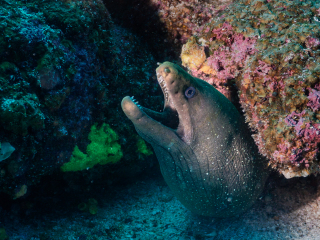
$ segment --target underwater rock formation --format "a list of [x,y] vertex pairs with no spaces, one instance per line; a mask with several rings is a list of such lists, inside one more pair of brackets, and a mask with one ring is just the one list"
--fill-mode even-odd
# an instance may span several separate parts
[[223,9],[228,6],[231,1],[224,1],[220,7],[216,1],[214,5],[211,1],[202,1],[168,0],[152,0],[152,3],[158,6],[158,14],[161,22],[164,23],[165,29],[168,33],[168,38],[172,40],[176,43],[185,43],[189,37],[199,32],[204,24],[210,21],[215,14]]
[[241,115],[229,100],[213,87],[204,81],[191,76],[180,67],[169,62],[165,62],[157,68],[157,77],[165,98],[164,108],[161,113],[142,107],[136,103],[133,98],[125,97],[121,103],[123,111],[132,122],[139,135],[151,144],[157,156],[163,177],[176,197],[193,213],[201,215],[222,218],[231,217],[242,213],[252,206],[261,193],[268,175],[267,160],[258,153],[258,149],[253,140]]
[[150,47],[155,57],[167,60],[171,58],[176,60],[181,51],[181,47],[187,40],[191,36],[201,31],[204,24],[209,22],[216,14],[226,8],[233,0],[105,0],[104,2],[109,10],[114,20],[122,26],[129,28],[142,37],[145,42],[151,43]]
[[[0,192],[8,193],[12,198],[23,196],[28,186],[39,183],[41,177],[60,171],[60,167],[72,160],[72,155],[76,150],[86,156],[92,156],[85,151],[91,140],[88,134],[94,125],[99,129],[106,124],[119,136],[117,149],[123,149],[124,155],[118,154],[117,167],[107,164],[95,168],[93,163],[88,164],[85,169],[92,169],[77,174],[90,183],[95,178],[106,176],[113,181],[117,178],[133,175],[152,165],[152,161],[143,161],[150,151],[140,137],[132,129],[127,126],[129,122],[121,112],[119,104],[124,93],[132,92],[138,97],[143,96],[144,92],[149,92],[156,96],[162,93],[157,87],[154,72],[156,62],[146,46],[131,32],[113,23],[107,10],[102,1],[51,1],[47,0],[17,1],[7,0],[0,3],[0,134],[1,142],[9,142],[15,150],[9,157],[0,161]],[[95,152],[106,158],[110,152],[100,146],[96,146]],[[159,104],[156,97],[147,100],[157,108]],[[105,159],[97,162],[101,164],[108,163]],[[61,173],[71,177],[72,173],[65,174]]]
[[191,38],[183,47],[181,57],[184,66],[188,68],[194,76],[201,78],[213,85],[221,92],[228,97],[230,88],[235,83],[239,91],[240,102],[245,114],[247,121],[254,132],[253,136],[261,154],[267,157],[270,161],[270,165],[288,178],[307,175],[320,172],[319,160],[320,124],[319,104],[320,88],[319,79],[320,73],[320,4],[316,1],[284,0],[280,1],[272,0],[239,0],[216,15],[209,24],[204,25],[202,32]]

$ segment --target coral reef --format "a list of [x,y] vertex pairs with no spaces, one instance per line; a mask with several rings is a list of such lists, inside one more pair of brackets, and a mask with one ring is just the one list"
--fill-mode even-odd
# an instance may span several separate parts
[[2,103],[0,107],[0,117],[2,122],[5,129],[13,132],[16,134],[20,134],[24,136],[28,134],[28,129],[31,128],[34,130],[41,130],[44,126],[44,121],[45,117],[40,108],[40,103],[36,95],[27,93],[23,96],[14,98],[4,98]]
[[[0,97],[0,134],[1,142],[9,142],[15,150],[10,156],[0,162],[0,192],[4,192],[15,198],[30,194],[30,186],[39,182],[42,176],[48,176],[69,161],[76,145],[83,153],[90,143],[88,137],[91,126],[96,123],[100,126],[106,122],[119,136],[118,143],[124,151],[123,161],[117,161],[118,166],[101,165],[88,171],[63,173],[57,176],[71,182],[74,174],[85,179],[81,184],[87,181],[88,185],[94,179],[103,178],[108,181],[136,174],[152,165],[152,161],[143,161],[148,155],[137,151],[137,136],[128,124],[128,120],[121,113],[119,103],[123,94],[130,92],[143,103],[147,101],[156,108],[160,107],[158,99],[161,92],[154,79],[154,71],[156,61],[147,46],[135,35],[127,29],[114,23],[102,0],[94,1],[76,1],[72,0],[54,1],[45,0],[17,1],[8,0],[1,1],[0,10]],[[154,97],[145,100],[145,92],[151,93]],[[22,190],[28,188],[28,192]]]
[[224,1],[222,6],[215,3],[210,2],[201,0],[199,1],[194,0],[190,1],[182,0],[153,0],[152,3],[158,6],[158,13],[160,21],[164,23],[165,29],[168,33],[168,39],[172,40],[176,43],[185,43],[188,38],[200,31],[204,24],[210,21],[216,12],[220,11],[226,7],[231,1]]
[[319,106],[320,42],[320,4],[314,1],[239,0],[216,15],[209,24],[204,25],[202,32],[190,39],[188,43],[184,45],[181,56],[184,66],[188,67],[194,76],[204,79],[213,85],[221,92],[227,96],[230,94],[230,87],[236,85],[239,91],[240,103],[245,113],[246,119],[254,133],[253,137],[261,153],[270,160],[270,165],[288,178],[307,175],[320,172],[319,162],[320,124]]
[[103,1],[110,11],[113,18],[122,25],[129,28],[143,38],[156,58],[166,60],[176,61],[180,53],[182,44],[184,44],[191,35],[198,33],[202,29],[204,24],[209,22],[214,15],[227,7],[233,0],[216,0],[212,1],[204,0],[107,0]]

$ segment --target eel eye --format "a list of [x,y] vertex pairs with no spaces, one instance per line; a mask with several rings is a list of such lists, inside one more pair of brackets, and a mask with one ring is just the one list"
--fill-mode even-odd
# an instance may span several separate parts
[[196,91],[194,87],[190,87],[188,88],[187,88],[185,92],[185,96],[189,99],[193,97],[194,97]]
[[169,73],[171,72],[169,68],[165,68],[164,71],[164,72]]

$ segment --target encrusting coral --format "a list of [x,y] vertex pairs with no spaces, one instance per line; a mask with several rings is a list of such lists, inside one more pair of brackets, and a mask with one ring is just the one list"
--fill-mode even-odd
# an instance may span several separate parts
[[194,76],[204,79],[216,87],[219,91],[228,97],[230,86],[235,83],[239,91],[240,103],[245,113],[246,119],[255,134],[253,136],[260,152],[270,160],[270,165],[288,178],[296,176],[306,176],[312,173],[319,173],[320,113],[320,86],[319,82],[320,68],[320,3],[315,1],[285,0],[281,1],[269,0],[239,0],[215,16],[210,23],[204,26],[201,33],[189,39],[188,43],[183,46],[181,57],[184,66],[188,68]]

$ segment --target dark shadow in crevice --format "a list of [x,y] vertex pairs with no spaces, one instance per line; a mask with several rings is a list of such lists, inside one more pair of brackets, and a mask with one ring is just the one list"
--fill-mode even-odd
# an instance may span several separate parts
[[176,62],[179,57],[181,46],[174,44],[167,31],[164,24],[160,21],[158,13],[158,7],[149,0],[104,0],[104,3],[110,14],[115,24],[125,28],[140,37],[143,42],[148,46],[156,60],[161,62],[166,61],[172,61]]

